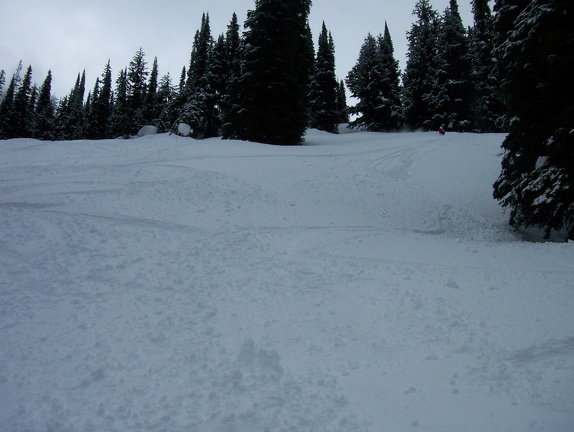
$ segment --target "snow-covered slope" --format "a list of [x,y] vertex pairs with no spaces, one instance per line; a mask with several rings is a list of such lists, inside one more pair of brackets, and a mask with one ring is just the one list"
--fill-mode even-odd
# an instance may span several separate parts
[[507,228],[506,218],[491,197],[491,186],[500,171],[499,148],[503,135],[413,133],[397,134],[353,133],[334,136],[310,130],[306,146],[285,148],[235,141],[197,141],[160,134],[132,140],[45,143],[31,140],[0,141],[0,431],[222,431],[397,432],[412,431],[573,431],[574,422],[574,244],[526,243]]

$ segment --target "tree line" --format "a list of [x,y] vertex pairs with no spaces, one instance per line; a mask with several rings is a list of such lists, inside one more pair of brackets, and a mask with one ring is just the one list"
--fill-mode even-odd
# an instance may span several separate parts
[[[455,0],[441,14],[426,0],[417,0],[413,13],[415,20],[407,34],[408,46],[405,71],[400,72],[388,24],[378,36],[367,34],[356,63],[343,81],[335,76],[335,43],[324,23],[315,49],[308,21],[312,0],[256,0],[254,10],[248,12],[242,33],[234,13],[225,33],[214,39],[211,33],[208,14],[204,14],[193,41],[189,67],[183,68],[177,85],[168,74],[158,78],[157,57],[149,71],[143,50],[138,51],[125,69],[120,70],[113,87],[110,62],[86,96],[85,73],[79,74],[70,94],[58,100],[51,95],[51,71],[39,89],[32,82],[32,67],[23,74],[21,64],[6,87],[6,72],[0,71],[0,138],[27,137],[50,140],[130,137],[144,124],[156,125],[160,131],[177,131],[178,123],[190,124],[195,138],[220,137],[287,145],[302,144],[307,127],[337,133],[339,124],[351,121],[348,126],[370,131],[435,130],[441,125],[454,132],[508,132],[503,144],[502,173],[494,185],[494,197],[510,210],[510,221],[517,226],[539,226],[549,233],[564,230],[574,238],[574,123],[573,104],[574,34],[571,26],[574,4],[569,0],[496,0],[492,11],[487,0],[471,0],[474,25],[465,29]],[[347,108],[346,87],[357,103]]]
[[[177,131],[177,123],[188,123],[195,138],[219,136],[282,144],[300,144],[307,128],[312,127],[336,133],[339,124],[349,122],[349,113],[354,119],[349,126],[374,131],[406,129],[433,129],[443,122],[450,130],[487,132],[501,129],[502,104],[492,57],[493,41],[492,17],[486,0],[474,0],[474,27],[464,29],[456,0],[452,0],[442,16],[425,0],[419,0],[414,9],[417,20],[408,34],[409,47],[406,68],[402,75],[395,57],[389,28],[385,22],[383,34],[376,37],[368,35],[360,51],[357,63],[343,81],[335,76],[335,43],[324,22],[315,50],[307,18],[311,7],[311,0],[301,0],[287,4],[274,0],[256,1],[256,8],[249,12],[242,33],[235,13],[224,33],[213,39],[208,14],[204,14],[193,41],[189,66],[183,68],[178,82],[174,83],[171,75],[158,76],[157,57],[149,69],[142,47],[137,51],[127,67],[121,70],[113,83],[111,65],[107,63],[91,89],[86,89],[85,73],[79,74],[70,94],[58,100],[51,95],[51,71],[39,89],[32,82],[32,67],[28,68],[23,77],[21,64],[4,90],[5,72],[1,74],[0,138],[29,137],[54,140],[130,137],[143,125],[155,125],[161,132]],[[357,101],[355,106],[347,108],[346,87]]]

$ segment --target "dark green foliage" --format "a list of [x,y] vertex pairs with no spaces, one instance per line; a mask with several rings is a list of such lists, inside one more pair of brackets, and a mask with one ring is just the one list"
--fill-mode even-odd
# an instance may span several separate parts
[[111,122],[111,132],[114,137],[118,137],[129,138],[132,130],[131,111],[131,107],[129,106],[128,93],[128,89],[127,70],[121,70],[116,82],[115,98],[113,112]]
[[313,74],[311,80],[309,97],[310,107],[310,127],[333,133],[338,133],[338,127],[340,116],[339,109],[337,105],[337,95],[339,90],[339,86],[335,74],[335,49],[332,35],[328,31],[323,21],[322,30],[318,42],[318,49],[315,61]]
[[439,20],[437,12],[432,8],[428,0],[419,0],[415,6],[414,13],[417,17],[417,21],[412,26],[407,37],[409,43],[406,67],[403,77],[405,118],[406,125],[412,129],[434,129],[439,127],[433,119],[438,104],[436,97],[441,92],[436,78],[439,66],[437,62],[439,49]]
[[385,34],[376,38],[369,33],[361,49],[357,63],[349,73],[347,79],[347,84],[353,96],[359,99],[359,103],[350,109],[351,113],[359,115],[349,126],[357,127],[372,131],[390,131],[399,129],[402,124],[402,112],[400,92],[398,63],[394,58],[392,40],[387,26],[385,24]]
[[471,108],[473,100],[473,88],[471,80],[471,60],[468,37],[460,16],[456,0],[450,0],[450,6],[445,10],[440,29],[438,57],[436,61],[437,69],[438,94],[435,101],[436,105],[434,111],[433,121],[435,125],[445,124],[449,130],[462,132],[472,130],[472,117]]
[[30,98],[32,94],[32,67],[29,66],[20,86],[14,97],[13,109],[13,113],[11,121],[12,135],[11,137],[31,137],[32,135],[30,120]]
[[346,88],[343,80],[341,80],[338,87],[337,92],[337,107],[338,117],[337,121],[340,125],[340,123],[349,123],[350,119],[349,118],[349,111],[347,103],[346,92]]
[[147,78],[149,74],[147,67],[147,63],[145,60],[145,54],[141,46],[130,62],[128,66],[126,78],[127,78],[127,112],[130,134],[136,133],[141,127],[145,125],[145,106],[147,86]]
[[34,137],[43,140],[54,140],[54,119],[55,109],[51,95],[51,89],[52,75],[50,70],[48,73],[40,89],[35,111],[34,122],[35,120],[34,131],[35,129]]
[[501,130],[500,119],[503,113],[502,99],[500,95],[500,81],[498,75],[498,68],[493,54],[494,44],[493,16],[487,0],[472,0],[474,24],[469,33],[470,52],[472,61],[471,82],[474,89],[472,100],[472,118],[473,130],[481,132],[497,132]]
[[226,139],[236,135],[235,125],[237,125],[238,113],[241,108],[241,102],[239,98],[239,82],[241,74],[241,42],[237,17],[234,12],[225,37],[228,67],[228,78],[225,93],[222,99],[220,112],[221,118],[223,139]]
[[162,109],[160,101],[158,97],[158,81],[159,75],[157,58],[155,56],[147,87],[143,109],[143,122],[148,125],[156,125],[159,121]]
[[192,136],[198,138],[205,138],[217,136],[219,129],[219,120],[217,82],[220,78],[216,74],[212,60],[214,45],[209,22],[209,15],[203,14],[202,18],[201,29],[196,32],[184,91],[182,97],[185,101],[180,109],[177,122],[172,126],[177,130],[177,124],[182,122],[192,126]]
[[6,139],[15,137],[14,127],[15,123],[14,99],[18,83],[20,79],[18,74],[20,69],[20,67],[17,72],[12,77],[3,99],[0,105],[0,138]]
[[311,5],[311,0],[295,0],[288,2],[281,0],[258,0],[254,11],[248,11],[242,56],[242,73],[238,87],[241,106],[233,126],[234,137],[245,140],[274,144],[289,145],[301,145],[308,123],[308,103],[307,99],[314,55],[311,34],[307,20]]
[[110,61],[109,60],[102,74],[102,80],[97,79],[91,98],[91,105],[88,114],[88,136],[92,139],[101,139],[111,137],[111,116],[113,107],[112,100],[112,82]]
[[532,0],[528,1],[508,0],[498,0],[495,5],[496,15],[495,27],[497,34],[496,53],[503,72],[502,88],[506,104],[509,132],[502,146],[504,150],[501,174],[494,186],[494,197],[501,201],[503,206],[510,208],[511,224],[524,227],[533,226],[543,228],[548,237],[553,231],[566,232],[570,239],[574,239],[574,103],[574,29],[572,25],[574,18],[574,4],[569,0]]

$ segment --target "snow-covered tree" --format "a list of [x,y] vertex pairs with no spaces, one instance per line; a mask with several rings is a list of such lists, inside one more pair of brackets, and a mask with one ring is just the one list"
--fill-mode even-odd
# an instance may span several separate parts
[[494,197],[510,210],[510,220],[513,225],[526,227],[533,226],[543,228],[547,236],[554,232],[566,232],[570,239],[574,239],[574,106],[574,47],[574,4],[569,0],[497,0],[495,4],[496,18],[495,25],[497,36],[496,53],[503,71],[502,87],[506,105],[509,132],[502,146],[504,151],[501,174],[494,186]]
[[424,128],[429,129],[435,129],[439,126],[433,118],[438,104],[436,97],[440,92],[437,80],[439,45],[438,47],[440,22],[437,12],[433,9],[428,0],[419,0],[416,4],[413,14],[417,16],[417,20],[412,26],[407,36],[408,42],[408,47],[406,67],[403,76],[403,97],[405,112],[405,124],[412,129]]
[[493,54],[494,42],[493,16],[489,4],[489,0],[472,0],[474,23],[469,32],[470,53],[472,61],[471,72],[471,82],[474,89],[472,100],[472,117],[473,130],[481,132],[495,132],[500,131],[500,119],[503,113],[502,99],[500,95],[500,81],[498,75],[498,68]]
[[335,50],[333,38],[323,21],[321,33],[318,40],[318,48],[315,60],[314,69],[311,81],[309,97],[310,107],[310,127],[333,133],[338,133],[339,113],[337,103],[337,95],[339,87],[335,73]]
[[436,74],[436,80],[439,84],[438,91],[436,95],[433,119],[436,125],[444,124],[451,130],[462,132],[472,129],[472,120],[473,88],[471,80],[471,60],[468,36],[459,13],[457,0],[450,0],[449,6],[445,11],[441,23],[438,41],[439,45]]
[[359,100],[355,106],[350,108],[350,112],[359,116],[349,126],[374,131],[387,131],[399,129],[402,123],[402,114],[398,63],[394,58],[394,50],[388,27],[385,23],[385,34],[376,38],[369,33],[361,48],[358,61],[347,76],[347,84],[353,96]]

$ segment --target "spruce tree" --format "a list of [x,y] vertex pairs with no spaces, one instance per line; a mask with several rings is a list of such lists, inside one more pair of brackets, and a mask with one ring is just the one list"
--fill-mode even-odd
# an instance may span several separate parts
[[238,114],[241,109],[241,104],[239,92],[239,82],[241,75],[241,40],[237,15],[234,13],[228,26],[225,39],[228,63],[228,83],[222,100],[221,109],[221,114],[222,133],[224,140],[237,135],[236,127],[237,125]]
[[127,70],[121,70],[116,82],[116,89],[114,95],[113,113],[111,119],[111,130],[113,136],[118,137],[128,138],[132,132],[132,118],[130,102],[128,98],[128,87]]
[[0,70],[0,103],[3,99],[4,95],[5,75],[5,72],[2,68],[2,70]]
[[158,120],[154,125],[158,127],[159,132],[166,132],[170,130],[174,121],[177,116],[177,111],[174,111],[173,101],[176,96],[176,90],[172,84],[171,76],[168,72],[166,75],[162,76],[159,82],[157,96],[158,103],[161,108],[161,111]]
[[32,92],[32,68],[30,65],[25,74],[21,84],[14,98],[13,115],[11,122],[12,122],[12,137],[31,137],[31,128],[29,110],[30,112],[30,99]]
[[403,76],[403,96],[405,112],[405,121],[407,126],[412,129],[434,129],[439,127],[433,119],[435,113],[435,109],[438,104],[436,98],[440,91],[436,78],[438,67],[438,52],[439,20],[437,12],[433,9],[428,0],[419,0],[415,6],[413,14],[417,16],[417,20],[412,26],[407,35],[408,47],[406,67]]
[[361,49],[357,63],[348,74],[347,84],[353,96],[359,100],[355,106],[350,108],[351,113],[359,116],[349,125],[371,131],[389,131],[399,129],[402,123],[402,113],[400,91],[398,63],[393,56],[393,46],[387,26],[385,24],[385,35],[377,38],[369,34],[365,40]]
[[208,14],[203,14],[200,30],[196,31],[185,88],[185,102],[180,110],[177,123],[183,122],[191,126],[194,138],[204,138],[218,135],[219,115],[217,111],[217,98],[213,83],[214,79],[210,65],[213,47],[213,39],[211,34],[209,16]]
[[147,91],[147,78],[149,73],[147,69],[147,63],[145,60],[145,54],[141,46],[130,62],[128,66],[126,78],[127,78],[127,111],[130,134],[135,133],[143,126],[145,122],[144,118],[146,91]]
[[450,0],[450,4],[444,13],[440,28],[438,56],[437,60],[436,79],[439,85],[436,97],[433,120],[436,125],[444,124],[451,130],[460,132],[469,131],[472,127],[472,116],[471,109],[473,98],[473,88],[471,80],[471,58],[469,48],[468,36],[459,13],[458,5],[456,0]]
[[339,124],[344,123],[349,123],[349,112],[347,102],[346,93],[346,89],[345,84],[343,80],[341,80],[338,87],[337,94],[337,102],[338,122]]
[[310,88],[309,98],[310,108],[310,127],[333,133],[338,133],[339,114],[337,103],[338,84],[335,73],[335,50],[332,36],[323,21],[321,33],[318,40],[318,46]]
[[533,226],[543,228],[547,237],[553,232],[565,232],[570,239],[574,239],[574,133],[574,104],[574,83],[571,78],[574,73],[574,4],[569,0],[530,0],[526,2],[515,0],[497,0],[495,4],[496,16],[495,26],[497,34],[496,54],[504,74],[502,78],[502,88],[506,104],[509,132],[503,143],[502,173],[494,185],[494,197],[501,201],[503,206],[510,208],[510,222],[518,227]]
[[500,96],[500,87],[497,64],[493,55],[494,41],[493,15],[489,5],[489,0],[472,0],[472,6],[474,22],[469,34],[470,52],[472,61],[471,72],[471,82],[474,89],[472,100],[472,118],[473,130],[480,132],[500,132],[500,119],[503,113],[502,100]]
[[155,56],[145,95],[143,118],[143,123],[150,125],[155,125],[159,120],[162,109],[160,100],[157,95],[158,89],[158,82],[159,74],[157,58]]
[[381,129],[388,131],[397,130],[403,125],[403,114],[401,93],[399,64],[394,55],[394,49],[392,40],[387,23],[385,21],[385,27],[383,37],[379,37],[379,45],[381,61],[383,83],[382,87],[383,91],[381,105],[382,110]]
[[48,73],[40,89],[35,111],[35,138],[43,140],[54,140],[54,118],[55,108],[52,100],[51,89],[52,75],[50,70]]
[[243,62],[242,75],[239,81],[239,97],[242,107],[234,127],[236,138],[264,143],[286,145],[301,145],[308,123],[308,99],[309,83],[313,65],[314,51],[308,20],[311,4],[311,0],[295,0],[288,2],[281,0],[258,0],[255,10],[248,12],[242,57]]
[[5,94],[0,105],[0,138],[6,139],[15,137],[14,127],[15,123],[14,98],[17,90],[17,83],[20,80],[16,72],[12,77],[8,86]]

